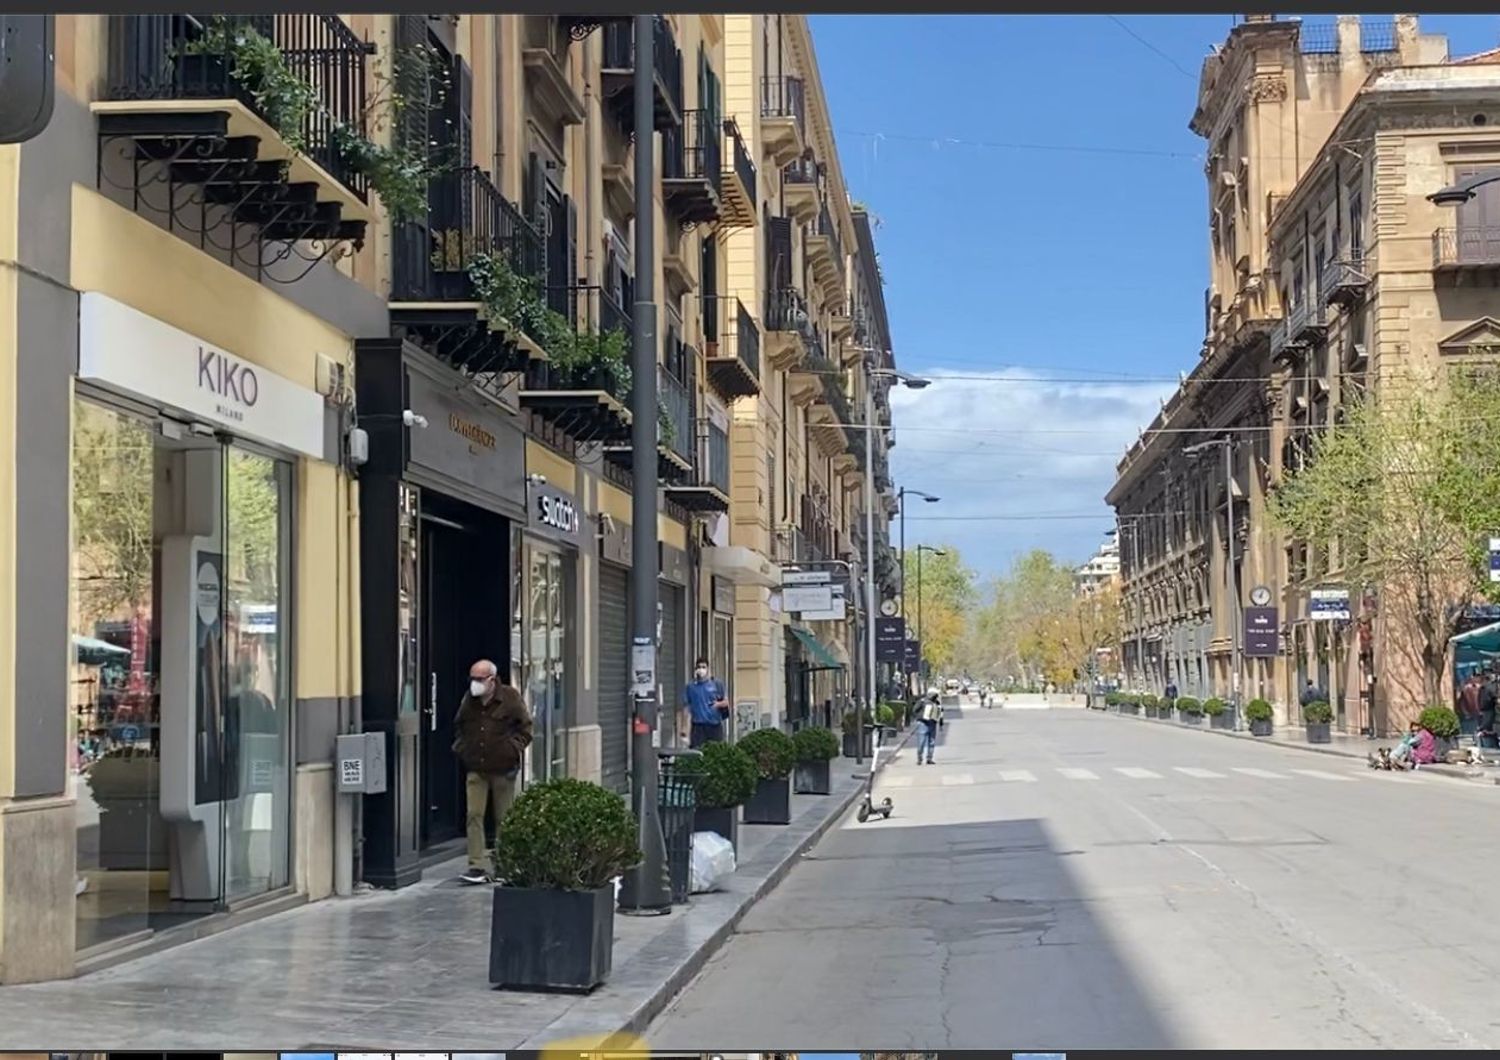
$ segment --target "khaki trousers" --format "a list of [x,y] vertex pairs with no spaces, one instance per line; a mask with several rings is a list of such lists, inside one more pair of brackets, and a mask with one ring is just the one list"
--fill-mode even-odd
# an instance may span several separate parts
[[484,774],[470,771],[466,779],[466,819],[468,866],[493,872],[493,858],[485,842],[486,809],[493,804],[497,840],[503,818],[514,801],[518,775]]

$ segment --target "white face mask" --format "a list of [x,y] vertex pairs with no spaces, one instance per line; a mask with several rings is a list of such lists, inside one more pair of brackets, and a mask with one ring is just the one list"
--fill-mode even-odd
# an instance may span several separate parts
[[709,674],[709,669],[701,667],[695,671],[697,679],[702,680],[708,679]]
[[488,682],[484,680],[471,680],[469,688],[472,696],[478,698],[483,696],[488,686]]

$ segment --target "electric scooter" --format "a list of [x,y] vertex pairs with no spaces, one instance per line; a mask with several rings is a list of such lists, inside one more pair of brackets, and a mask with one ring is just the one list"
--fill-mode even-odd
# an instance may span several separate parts
[[861,803],[857,811],[857,821],[864,824],[871,816],[879,815],[882,819],[888,819],[893,809],[893,802],[888,796],[876,805],[873,799],[873,786],[882,745],[886,732],[895,732],[884,727],[877,727],[878,738],[873,746],[869,775]]

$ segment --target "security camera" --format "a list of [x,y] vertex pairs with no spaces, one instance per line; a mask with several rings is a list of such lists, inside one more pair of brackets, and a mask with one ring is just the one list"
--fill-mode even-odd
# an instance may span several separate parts
[[405,409],[402,414],[402,420],[405,427],[410,428],[425,428],[429,425],[427,418],[409,409]]
[[529,473],[526,478],[529,484],[535,486],[544,486],[547,482],[546,476],[538,473]]
[[601,531],[606,534],[614,534],[616,527],[614,519],[609,513],[600,513]]

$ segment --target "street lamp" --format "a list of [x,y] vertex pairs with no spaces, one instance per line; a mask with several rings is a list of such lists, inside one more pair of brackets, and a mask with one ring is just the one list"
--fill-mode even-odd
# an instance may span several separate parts
[[874,471],[875,418],[874,411],[874,381],[879,378],[888,379],[912,389],[920,390],[931,384],[929,380],[892,369],[870,366],[864,391],[866,455],[865,464],[865,571],[867,675],[867,687],[868,707],[873,714],[875,708],[876,654],[873,624],[876,613],[873,514],[875,500]]
[[[1241,674],[1241,604],[1236,566],[1236,551],[1233,494],[1234,487],[1232,459],[1234,442],[1227,436],[1184,447],[1183,455],[1194,456],[1215,447],[1223,449],[1226,499],[1227,579],[1231,594],[1232,672],[1232,695],[1237,709],[1240,696]],[[1235,709],[1235,728],[1239,727],[1239,710]],[[1496,171],[1496,178],[1500,180],[1500,171]]]
[[1500,168],[1489,168],[1477,172],[1426,197],[1435,205],[1447,207],[1463,205],[1475,198],[1478,188],[1493,182],[1500,181]]
[[[905,498],[908,494],[918,497],[928,503],[936,503],[940,501],[940,497],[916,490],[903,487],[897,491],[897,496],[900,518],[899,542],[900,552],[900,583],[902,598],[902,616],[906,617],[905,600],[907,591],[905,533],[905,519],[906,515]],[[906,685],[907,696],[911,693],[910,678],[908,674]]]
[[917,624],[919,632],[918,655],[918,675],[922,676],[924,668],[921,638],[925,640],[925,631],[922,620],[922,553],[929,553],[935,556],[943,556],[947,553],[941,549],[926,545],[918,545],[916,550],[917,556]]

